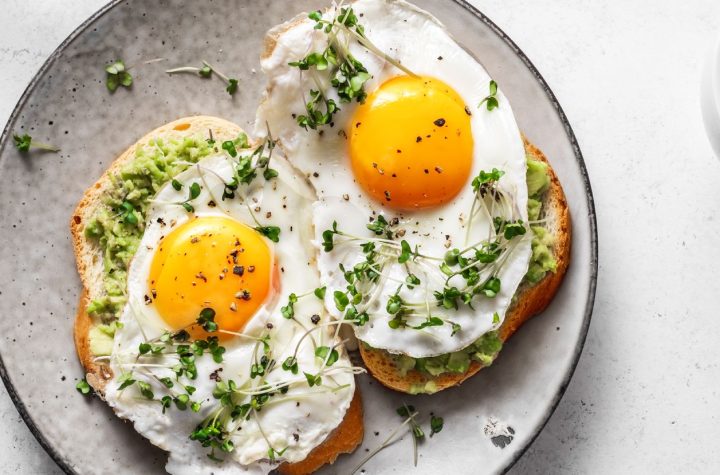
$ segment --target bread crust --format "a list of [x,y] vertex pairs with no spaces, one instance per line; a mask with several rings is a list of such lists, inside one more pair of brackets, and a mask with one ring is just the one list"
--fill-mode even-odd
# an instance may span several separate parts
[[[553,217],[555,243],[553,245],[553,251],[557,264],[556,273],[548,272],[542,280],[534,285],[522,284],[516,294],[516,299],[506,313],[505,319],[499,330],[499,336],[503,342],[507,341],[524,323],[547,308],[557,292],[569,265],[571,250],[571,229],[570,214],[565,195],[560,182],[552,167],[548,166],[550,185],[542,203],[546,214]],[[460,384],[478,372],[484,366],[472,360],[466,373],[444,373],[437,376],[432,376],[413,369],[402,376],[398,373],[391,354],[383,350],[371,348],[361,343],[359,348],[362,359],[370,374],[387,387],[400,392],[411,393],[412,388],[432,381],[438,391]],[[539,160],[551,165],[543,152],[523,137],[526,153]]]
[[[212,130],[214,138],[219,142],[233,139],[243,131],[240,127],[226,120],[209,116],[183,117],[150,132],[122,153],[93,185],[87,189],[76,207],[70,220],[70,226],[77,267],[83,286],[79,300],[74,325],[74,340],[78,357],[86,372],[86,379],[101,398],[107,383],[112,377],[112,372],[106,363],[96,361],[91,351],[89,335],[91,328],[98,323],[86,310],[93,296],[98,296],[102,285],[102,274],[98,267],[102,261],[98,247],[85,237],[85,225],[91,218],[98,206],[102,204],[102,196],[111,184],[110,177],[126,164],[133,160],[137,149],[157,137],[165,138],[194,136],[200,134],[208,134],[208,130]],[[364,433],[362,403],[359,390],[357,388],[350,405],[341,424],[301,462],[281,465],[281,472],[288,475],[299,475],[311,473],[326,464],[333,463],[340,454],[352,452],[362,441]]]
[[96,362],[90,349],[89,332],[93,325],[92,318],[86,311],[87,306],[89,302],[87,291],[83,289],[80,296],[74,326],[74,340],[78,357],[82,365],[86,372],[86,380],[101,397],[107,383],[112,377],[112,372],[107,364]]

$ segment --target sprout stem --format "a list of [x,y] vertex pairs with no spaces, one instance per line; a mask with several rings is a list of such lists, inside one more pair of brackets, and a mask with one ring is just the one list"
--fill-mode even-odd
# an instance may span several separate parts
[[390,445],[391,445],[391,441],[401,429],[411,423],[418,414],[418,412],[414,412],[403,422],[377,447],[368,453],[368,454],[350,473],[350,475],[354,474],[373,457],[378,453]]
[[196,67],[191,67],[187,66],[189,67],[180,67],[172,69],[171,69],[164,71],[168,74],[185,73],[190,73],[199,74],[200,70],[200,68]]

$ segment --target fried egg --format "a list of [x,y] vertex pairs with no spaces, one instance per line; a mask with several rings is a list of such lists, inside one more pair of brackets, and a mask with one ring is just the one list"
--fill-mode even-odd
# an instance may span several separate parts
[[[115,376],[107,387],[105,397],[118,415],[131,421],[138,432],[169,453],[168,472],[176,474],[216,473],[267,473],[282,463],[302,460],[340,424],[354,394],[354,370],[314,289],[320,286],[312,247],[307,246],[312,238],[310,206],[313,193],[282,157],[274,156],[270,164],[280,175],[267,181],[258,175],[250,185],[242,184],[231,192],[227,187],[236,175],[237,160],[220,150],[180,174],[157,193],[148,212],[144,235],[128,272],[128,303],[122,314],[109,364]],[[199,428],[220,419],[224,447],[203,446],[203,437],[189,437]],[[224,351],[217,360],[208,348],[201,356],[190,346],[214,336]],[[292,294],[298,295],[292,320],[281,315]],[[199,326],[196,321],[210,309],[216,328]],[[262,226],[278,226],[280,234],[276,243]],[[177,377],[181,363],[193,362],[197,377],[192,377],[192,367]],[[192,356],[182,356],[181,344],[191,348],[183,350]],[[326,354],[317,355],[319,347],[326,347]],[[123,388],[129,379],[135,383]]]
[[[340,42],[349,44],[349,52],[369,73],[364,101],[343,102],[324,70],[301,70],[288,64],[328,48],[328,34],[311,19],[301,16],[269,32],[273,49],[261,62],[269,82],[266,97],[258,112],[257,125],[268,123],[293,166],[308,178],[317,193],[312,215],[321,281],[328,285],[326,308],[337,318],[348,318],[341,294],[357,283],[346,272],[370,262],[365,244],[374,243],[374,261],[368,265],[380,276],[364,288],[360,300],[347,305],[367,314],[367,322],[354,325],[355,336],[371,346],[416,357],[434,356],[460,350],[499,326],[528,267],[531,252],[529,235],[514,239],[483,279],[493,276],[502,284],[492,296],[475,295],[470,305],[447,308],[434,293],[466,285],[458,274],[450,278],[441,266],[447,253],[453,249],[462,251],[497,237],[493,213],[501,210],[515,222],[527,222],[526,162],[522,139],[509,102],[501,90],[493,91],[492,79],[480,63],[461,47],[434,16],[401,0],[359,0],[350,4],[370,43],[405,67],[404,71],[346,33],[340,32]],[[298,125],[298,116],[304,113],[315,89],[339,106],[330,124],[309,131]],[[489,212],[481,212],[471,180],[483,171],[490,173],[495,169],[503,173],[491,194],[503,197],[488,204]],[[399,321],[391,306],[393,297],[404,302],[403,319]],[[342,11],[334,6],[321,15],[329,22]],[[367,227],[386,220],[388,224],[379,236]],[[404,262],[398,258],[404,240],[412,258]],[[329,251],[324,247],[328,232],[335,245]],[[486,103],[490,94],[498,106],[489,110]]]

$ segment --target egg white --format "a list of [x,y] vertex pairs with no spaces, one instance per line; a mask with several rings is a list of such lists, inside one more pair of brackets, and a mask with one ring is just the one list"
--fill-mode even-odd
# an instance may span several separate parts
[[[292,164],[310,180],[319,197],[313,206],[313,219],[321,280],[329,286],[325,305],[336,317],[340,316],[333,303],[331,290],[345,290],[346,283],[338,267],[341,262],[348,268],[365,259],[358,245],[339,245],[330,253],[323,252],[320,246],[322,233],[336,221],[340,229],[359,236],[374,237],[365,227],[371,216],[382,214],[389,219],[397,217],[409,243],[428,255],[443,256],[449,247],[460,247],[487,236],[492,223],[481,217],[473,221],[470,238],[466,241],[466,221],[473,199],[470,182],[452,201],[439,207],[411,212],[396,212],[371,199],[355,181],[350,164],[346,134],[342,130],[349,122],[358,103],[342,103],[326,81],[322,88],[328,97],[334,98],[341,109],[334,117],[334,127],[325,126],[322,133],[304,130],[296,124],[294,114],[304,113],[303,95],[318,87],[310,76],[288,66],[288,62],[300,60],[310,52],[324,50],[327,45],[326,33],[313,28],[315,22],[303,15],[269,32],[276,45],[261,65],[268,78],[268,93],[257,114],[258,133],[268,123]],[[401,0],[359,0],[350,4],[364,27],[366,36],[379,48],[417,74],[441,79],[460,95],[470,110],[474,148],[471,178],[483,170],[499,169],[505,172],[498,187],[513,199],[518,217],[527,222],[526,162],[522,139],[508,100],[501,91],[497,92],[499,107],[491,111],[477,106],[487,94],[491,78],[482,65],[454,40],[439,21],[427,12]],[[392,318],[384,309],[388,297],[394,293],[398,285],[393,279],[405,280],[406,272],[401,265],[392,266],[367,324],[353,328],[358,338],[374,347],[415,357],[433,356],[459,350],[500,325],[513,296],[527,270],[531,253],[530,239],[526,235],[516,246],[498,275],[502,283],[501,291],[494,299],[476,298],[473,309],[463,306],[458,311],[436,312],[461,325],[462,330],[453,335],[450,325],[425,328],[421,331],[408,328],[391,329],[387,322]],[[373,77],[364,85],[368,94],[388,79],[404,73],[352,41],[350,51],[367,69]],[[428,289],[441,289],[444,275],[426,265],[412,269],[424,283],[413,290],[404,288],[400,295],[408,301],[426,300]],[[329,20],[335,12],[331,9],[323,16]],[[495,312],[501,321],[493,321]]]
[[[132,421],[136,430],[156,445],[169,452],[168,472],[176,474],[221,473],[267,473],[283,461],[301,461],[340,424],[354,395],[354,376],[347,370],[351,365],[344,350],[339,346],[340,359],[333,365],[332,375],[324,378],[325,383],[343,387],[333,392],[306,385],[302,370],[315,374],[323,363],[315,357],[313,344],[331,346],[339,342],[332,333],[332,327],[325,327],[314,332],[301,345],[297,356],[300,373],[295,376],[281,369],[282,362],[292,354],[304,332],[302,326],[312,329],[311,315],[321,315],[321,325],[328,320],[321,301],[312,296],[300,299],[295,305],[295,317],[300,324],[284,319],[280,313],[280,306],[286,304],[290,293],[300,294],[320,286],[312,250],[307,244],[312,237],[309,208],[312,192],[281,156],[273,156],[271,166],[279,171],[279,177],[267,182],[260,176],[246,189],[241,186],[235,199],[221,200],[224,184],[232,179],[233,161],[222,153],[201,160],[175,178],[186,186],[178,192],[169,183],[158,192],[147,214],[147,227],[129,270],[128,285],[129,302],[119,319],[123,326],[117,330],[110,365],[115,377],[107,386],[105,398],[119,416]],[[222,364],[214,363],[210,356],[197,357],[198,379],[186,382],[198,388],[191,400],[204,402],[200,412],[180,411],[173,406],[163,414],[159,403],[143,399],[134,385],[119,392],[117,378],[135,362],[139,344],[162,334],[167,330],[162,320],[145,302],[149,269],[155,252],[162,237],[192,217],[177,203],[187,199],[188,186],[197,181],[202,187],[201,195],[192,201],[197,216],[225,215],[251,226],[255,226],[248,205],[262,223],[280,226],[281,232],[279,243],[269,243],[280,268],[280,292],[263,305],[241,332],[256,337],[269,330],[276,369],[267,378],[268,383],[292,380],[301,381],[284,395],[276,395],[232,437],[236,449],[230,454],[218,453],[227,460],[220,464],[206,457],[209,450],[187,437],[218,402],[211,394],[216,384],[208,376],[220,367],[223,380],[233,379],[239,386],[248,379],[256,341],[240,337],[220,343],[227,348]],[[287,448],[274,464],[268,461],[268,441],[275,450]],[[151,368],[159,377],[173,376],[171,369]],[[160,385],[149,379],[158,397],[163,393]],[[171,357],[160,357],[153,364],[172,363]]]

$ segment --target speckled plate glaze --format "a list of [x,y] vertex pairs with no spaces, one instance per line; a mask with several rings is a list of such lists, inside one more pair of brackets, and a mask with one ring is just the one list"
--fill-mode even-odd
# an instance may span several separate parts
[[[80,285],[75,269],[68,228],[70,214],[83,192],[124,149],[149,130],[185,115],[212,114],[246,125],[250,124],[264,84],[258,60],[265,30],[301,11],[322,7],[325,1],[309,0],[262,2],[258,0],[160,1],[125,0],[112,2],[82,25],[53,54],[27,88],[2,135],[0,147],[0,229],[4,230],[0,284],[0,336],[2,361],[0,374],[24,419],[42,445],[67,473],[91,474],[162,473],[166,455],[146,442],[96,398],[85,399],[73,389],[81,374],[72,339],[72,326]],[[544,314],[528,323],[507,345],[497,362],[461,386],[433,396],[403,396],[386,390],[367,376],[361,377],[366,417],[366,437],[357,453],[342,458],[324,473],[346,473],[400,421],[394,410],[402,401],[414,404],[425,416],[432,410],[445,418],[445,430],[421,446],[418,466],[413,470],[411,441],[407,436],[366,464],[367,473],[494,473],[504,471],[520,457],[551,415],[572,375],[586,336],[594,298],[597,268],[597,235],[592,197],[584,162],[567,118],[545,81],[516,45],[490,20],[461,0],[416,0],[417,4],[438,16],[461,43],[480,59],[510,98],[522,131],[548,155],[564,186],[572,210],[574,238],[572,264],[559,295]],[[231,100],[218,80],[203,81],[191,76],[168,77],[162,72],[169,66],[199,63],[201,57],[241,79],[241,91]],[[118,57],[134,65],[135,86],[109,94],[105,87],[103,66]],[[20,156],[11,143],[12,132],[28,132],[37,139],[60,145],[62,154]],[[142,65],[143,60],[167,58],[165,62]]]

